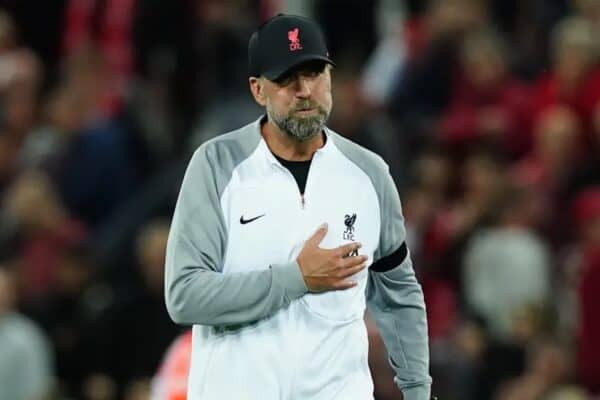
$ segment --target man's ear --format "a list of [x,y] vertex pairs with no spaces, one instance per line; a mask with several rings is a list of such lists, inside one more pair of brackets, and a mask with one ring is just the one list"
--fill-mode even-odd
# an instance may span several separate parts
[[249,79],[249,86],[253,96],[255,100],[258,104],[262,106],[266,106],[266,98],[265,98],[263,81],[261,78],[251,77]]

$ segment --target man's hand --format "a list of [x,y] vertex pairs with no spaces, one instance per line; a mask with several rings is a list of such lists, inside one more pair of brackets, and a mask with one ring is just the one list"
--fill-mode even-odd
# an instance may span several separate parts
[[305,282],[310,292],[321,292],[335,290],[343,290],[356,286],[357,282],[350,279],[349,277],[364,269],[366,265],[367,256],[363,255],[350,256],[350,254],[360,248],[362,244],[355,242],[346,244],[333,249],[323,249],[319,247],[319,244],[325,236],[327,232],[327,226],[323,225],[307,240],[297,259],[301,271]]

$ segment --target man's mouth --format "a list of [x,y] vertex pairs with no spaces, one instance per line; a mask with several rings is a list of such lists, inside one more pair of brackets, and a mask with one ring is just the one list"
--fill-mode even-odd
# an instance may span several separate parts
[[315,107],[311,107],[307,108],[301,108],[296,110],[295,113],[300,114],[310,114],[317,110]]

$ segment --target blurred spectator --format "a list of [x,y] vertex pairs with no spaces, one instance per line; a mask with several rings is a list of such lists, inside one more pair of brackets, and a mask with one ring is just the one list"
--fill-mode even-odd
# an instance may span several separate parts
[[27,0],[1,0],[0,5],[14,18],[19,43],[28,46],[43,62],[45,71],[44,76],[46,83],[54,82],[60,62],[61,33],[64,28],[64,9],[66,4],[66,0],[49,0],[42,2]]
[[561,240],[561,223],[567,216],[559,211],[566,206],[563,197],[573,170],[581,160],[580,144],[581,130],[578,118],[573,111],[567,107],[560,106],[547,109],[541,114],[535,128],[532,152],[511,167],[511,177],[518,185],[533,188],[544,205],[545,212],[540,225],[546,230],[546,235],[551,241],[553,245]]
[[[600,288],[600,244],[597,244],[595,249],[588,250],[584,256],[580,287],[580,317],[581,319],[579,343],[579,373],[583,384],[591,391],[596,394],[600,394],[600,349],[597,343],[598,334],[600,334],[600,321],[598,321],[597,306],[599,300],[598,295]],[[596,217],[594,222],[597,232],[600,218]]]
[[[555,27],[552,40],[553,67],[551,71],[541,76],[538,81],[534,100],[536,116],[550,108],[560,105],[569,106],[574,110],[580,121],[582,131],[585,135],[589,135],[593,113],[600,99],[600,70],[598,66],[598,49],[593,28],[590,22],[580,17],[570,17],[563,20]],[[589,143],[589,136],[581,137],[583,143]]]
[[446,338],[454,326],[458,310],[456,291],[455,286],[449,281],[447,276],[437,263],[445,250],[437,247],[443,240],[437,242],[432,232],[441,207],[445,207],[453,177],[452,164],[446,155],[439,151],[431,149],[420,156],[412,166],[411,177],[413,185],[403,198],[403,211],[406,221],[407,243],[411,251],[411,255],[415,261],[415,268],[424,291],[427,308],[428,324],[428,332],[432,342]]
[[27,168],[26,161],[25,148],[36,125],[37,121],[38,108],[37,87],[33,81],[23,81],[18,84],[12,84],[4,90],[0,99],[0,111],[3,115],[0,118],[0,189],[4,189],[7,184],[22,170]]
[[[10,78],[3,89],[3,123],[7,132],[12,136],[14,140],[21,142],[30,131],[34,128],[37,121],[38,90],[41,82],[41,70],[37,59],[32,53],[24,57],[19,56],[14,61],[15,74],[11,76],[11,73],[5,72]],[[0,77],[3,73],[0,70]]]
[[336,70],[333,74],[332,94],[336,99],[336,106],[332,111],[328,125],[334,130],[367,148],[380,154],[389,161],[390,172],[398,184],[402,184],[406,179],[403,166],[403,155],[401,146],[388,118],[382,115],[373,115],[360,91],[360,82],[349,70]]
[[72,90],[63,85],[52,90],[44,100],[37,127],[26,137],[19,155],[19,161],[21,169],[35,169],[47,171],[49,174],[56,173],[60,158],[66,150],[70,133],[77,130],[82,123],[82,116],[79,108],[80,104],[79,99]]
[[112,378],[117,384],[118,392],[122,395],[131,390],[137,392],[142,384],[147,386],[148,381],[154,374],[166,349],[180,332],[181,328],[172,323],[168,317],[164,302],[163,288],[164,270],[164,261],[168,231],[168,223],[158,220],[146,224],[139,233],[136,245],[137,265],[140,280],[133,287],[127,288],[126,293],[121,293],[109,307],[105,309],[99,323],[99,338],[103,356],[101,372]]
[[[504,169],[500,159],[483,148],[470,154],[461,166],[457,174],[460,191],[458,197],[450,201],[445,201],[438,209],[423,233],[419,260],[427,271],[421,276],[424,290],[431,336],[433,340],[447,338],[455,325],[459,314],[458,307],[464,303],[463,262],[466,247],[477,230],[489,224],[490,213],[498,196],[504,189]],[[444,188],[448,186],[448,182],[441,181]],[[442,168],[446,164],[439,164]]]
[[527,88],[512,77],[508,68],[509,57],[508,50],[499,35],[489,30],[469,33],[463,43],[460,60],[460,69],[455,78],[449,105],[441,119],[440,134],[442,143],[456,147],[478,141],[486,141],[496,144],[499,150],[503,149],[514,157],[523,154],[529,146],[527,122],[531,111],[529,103],[531,96]]
[[24,86],[23,89],[33,89],[33,85],[41,84],[40,67],[41,67],[35,54],[30,50],[20,45],[17,35],[17,30],[14,21],[10,15],[0,8],[0,90],[4,90],[11,85],[19,85]]
[[213,105],[218,101],[222,101],[241,96],[248,98],[246,91],[248,74],[246,62],[240,62],[240,55],[247,54],[247,40],[256,25],[260,23],[259,16],[259,8],[256,0],[203,0],[195,3],[194,14],[195,19],[193,36],[195,41],[195,56],[194,65],[196,70],[195,105],[195,113],[201,112],[206,106]]
[[587,186],[600,186],[600,103],[598,103],[594,112],[592,134],[592,141],[589,147],[589,158],[573,166],[566,191],[566,197],[572,199],[573,194],[577,193]]
[[63,34],[63,50],[67,59],[87,48],[91,47],[98,48],[104,62],[106,70],[101,95],[100,106],[107,115],[115,116],[122,109],[124,96],[133,72],[132,28],[137,0],[112,0],[108,1],[90,0],[85,1],[69,0],[65,9],[64,21],[65,27]]
[[527,198],[512,191],[511,196],[506,196],[498,211],[498,222],[496,226],[478,232],[474,235],[465,251],[465,260],[463,284],[467,302],[472,310],[483,317],[493,338],[502,341],[512,341],[526,329],[525,336],[531,336],[530,330],[536,328],[528,326],[534,321],[517,319],[518,313],[524,309],[534,306],[543,310],[548,304],[549,300],[551,279],[550,251],[540,237],[533,232],[527,224],[526,204]]
[[445,204],[453,176],[452,165],[448,157],[438,151],[432,149],[423,153],[413,164],[411,173],[412,185],[411,189],[406,195],[403,202],[403,210],[406,221],[407,239],[412,253],[418,261],[415,268],[425,268],[423,264],[431,261],[427,254],[423,254],[424,236],[438,209]]
[[66,396],[80,397],[82,381],[96,368],[101,355],[95,346],[96,340],[95,322],[101,312],[111,300],[111,291],[100,282],[96,282],[96,268],[92,261],[89,249],[83,244],[76,244],[63,251],[57,262],[54,282],[50,291],[35,301],[31,301],[24,306],[25,312],[37,321],[48,334],[52,341],[57,360],[56,367],[62,394]]
[[473,0],[437,0],[431,2],[417,30],[413,33],[415,42],[424,44],[415,49],[406,66],[402,72],[390,101],[390,108],[394,116],[401,121],[406,133],[418,141],[432,134],[434,124],[430,119],[438,116],[444,109],[450,100],[453,76],[458,64],[457,56],[464,34],[477,29],[486,22],[487,9],[483,1]]
[[0,386],[2,393],[2,398],[14,400],[42,400],[51,394],[53,387],[53,378],[52,353],[50,343],[41,330],[29,319],[16,311],[17,301],[17,286],[12,272],[3,265],[0,269],[0,355]]
[[490,0],[490,13],[494,26],[500,30],[508,43],[510,50],[510,58],[513,71],[520,77],[529,81],[536,78],[540,73],[548,69],[549,62],[549,38],[552,30],[558,21],[572,11],[573,0],[547,0],[543,1],[531,0]]
[[433,344],[432,371],[438,378],[434,386],[434,391],[442,398],[454,398],[464,400],[472,400],[490,397],[489,393],[485,391],[483,375],[486,363],[494,362],[487,353],[488,341],[485,331],[480,322],[472,318],[466,318],[461,320],[457,320],[452,332],[445,340],[439,340]]
[[403,204],[403,210],[406,221],[407,237],[407,242],[415,261],[415,270],[420,276],[420,281],[424,289],[428,318],[428,331],[432,342],[448,334],[455,322],[457,308],[456,288],[451,284],[442,268],[437,264],[445,250],[443,240],[436,240],[443,235],[441,228],[437,239],[434,232],[436,225],[439,220],[440,208],[445,207],[453,176],[453,166],[448,157],[441,152],[433,149],[422,154],[412,165],[412,174],[413,186],[404,197]]
[[4,200],[4,209],[13,225],[12,246],[20,257],[20,273],[22,281],[23,298],[25,302],[36,300],[52,290],[57,278],[57,271],[63,255],[67,250],[82,243],[86,236],[86,228],[81,222],[71,217],[58,196],[54,187],[48,177],[41,173],[33,171],[29,171],[20,175],[7,191]]
[[583,384],[591,391],[596,394],[600,394],[600,347],[597,342],[598,335],[600,335],[600,319],[598,318],[597,305],[600,300],[600,185],[582,191],[576,198],[574,205],[574,214],[580,237],[581,264],[579,281],[579,326],[578,333],[579,337],[578,362],[579,375]]
[[460,255],[469,236],[479,227],[488,223],[490,212],[499,194],[504,190],[505,180],[505,169],[500,157],[485,148],[481,148],[470,153],[457,170],[457,183],[458,197],[452,201],[447,201],[437,212],[424,237],[423,252],[427,257],[426,261],[435,264],[445,278],[449,278],[456,288],[460,289],[461,267]]
[[67,138],[64,150],[60,156],[55,177],[59,191],[70,211],[93,228],[109,216],[131,193],[136,186],[138,173],[130,135],[123,121],[106,115],[102,107],[103,92],[106,84],[105,66],[99,54],[92,50],[85,50],[72,56],[67,67],[67,73],[63,85],[59,88],[62,97],[58,101],[76,102],[77,108],[67,110],[61,104],[51,110],[57,115],[51,115],[51,121],[62,124],[54,128]]
[[366,61],[360,77],[360,92],[368,105],[375,108],[383,107],[388,102],[399,77],[408,57],[407,43],[409,32],[404,20],[405,8],[404,3],[387,0],[377,2],[380,39],[375,48]]
[[35,126],[37,114],[38,93],[42,79],[42,65],[34,53],[19,44],[15,25],[10,15],[0,8],[0,190],[5,186],[19,169],[19,153],[28,135]]
[[[177,86],[177,95],[192,90],[191,113],[191,120],[194,136],[190,140],[181,140],[183,144],[189,146],[183,149],[191,154],[199,145],[217,134],[231,130],[239,124],[257,118],[262,111],[247,93],[248,66],[246,62],[240,62],[240,55],[247,55],[247,41],[255,27],[273,14],[262,15],[262,12],[271,8],[267,1],[256,0],[205,0],[194,2],[190,12],[193,19],[192,43],[194,79],[182,79]],[[190,127],[184,124],[180,130],[184,139],[189,135]],[[186,43],[191,39],[185,37]]]
[[535,400],[541,398],[546,398],[553,390],[566,382],[569,376],[570,364],[568,349],[563,345],[549,341],[542,341],[534,346],[528,357],[527,368],[525,372],[522,376],[507,383],[501,390],[496,398],[498,400]]
[[[136,1],[132,33],[134,48],[136,79],[131,82],[131,91],[127,106],[129,112],[134,112],[134,117],[140,125],[140,133],[154,155],[160,157],[174,157],[174,150],[181,150],[181,146],[187,136],[200,106],[198,98],[199,86],[197,82],[200,69],[197,65],[196,42],[195,30],[199,29],[195,7],[200,1],[189,0],[166,2],[158,0]],[[205,63],[210,63],[214,60],[209,56],[200,59]]]

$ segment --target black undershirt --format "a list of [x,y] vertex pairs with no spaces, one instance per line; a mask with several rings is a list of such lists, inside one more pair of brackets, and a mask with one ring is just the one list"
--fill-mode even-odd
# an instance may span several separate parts
[[[286,160],[280,157],[273,153],[273,154],[280,163],[291,172],[294,177],[296,181],[301,194],[304,195],[308,175],[312,159],[303,161],[294,161]],[[327,136],[323,134],[324,145],[327,141]]]
[[312,159],[304,161],[291,161],[283,159],[276,155],[274,155],[281,164],[291,172],[295,179],[298,185],[301,194],[304,194],[307,179]]

